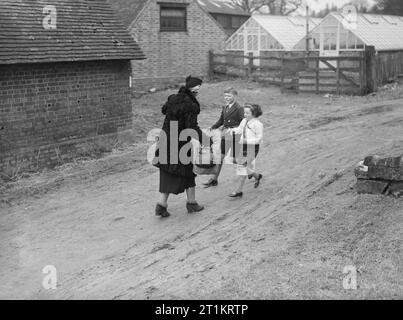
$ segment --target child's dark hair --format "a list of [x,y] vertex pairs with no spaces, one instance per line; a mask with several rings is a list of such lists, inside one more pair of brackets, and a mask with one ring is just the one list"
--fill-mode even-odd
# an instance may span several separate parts
[[261,106],[257,104],[252,104],[246,103],[248,104],[245,104],[244,108],[248,108],[250,109],[253,116],[257,118],[258,117],[259,117],[263,114]]

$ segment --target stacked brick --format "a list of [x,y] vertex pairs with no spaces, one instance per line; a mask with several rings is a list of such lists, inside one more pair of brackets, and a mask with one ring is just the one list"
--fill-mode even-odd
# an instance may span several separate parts
[[379,194],[392,195],[396,197],[399,197],[403,195],[403,155],[399,157],[382,158],[378,156],[369,156],[365,158],[365,160],[358,165],[355,170],[355,174],[357,178],[356,188],[358,193]]

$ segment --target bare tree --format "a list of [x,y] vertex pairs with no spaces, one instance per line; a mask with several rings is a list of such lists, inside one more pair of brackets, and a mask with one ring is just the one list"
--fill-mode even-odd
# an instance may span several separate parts
[[270,14],[275,15],[288,15],[294,12],[300,8],[304,0],[227,0],[242,9],[250,13],[264,11]]
[[259,11],[265,4],[266,0],[229,0],[227,1],[247,12],[252,13],[256,11]]
[[358,12],[366,12],[371,6],[371,5],[368,0],[351,0],[348,4],[352,5],[356,7]]
[[401,0],[377,0],[377,5],[374,7],[379,11],[386,14],[397,15],[403,16],[403,1]]
[[303,0],[281,0],[280,5],[280,12],[278,12],[282,15],[288,15],[296,11],[302,6],[303,2]]

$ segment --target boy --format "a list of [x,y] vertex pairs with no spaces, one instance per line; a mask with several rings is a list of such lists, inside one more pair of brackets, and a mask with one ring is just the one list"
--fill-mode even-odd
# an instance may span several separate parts
[[224,91],[224,98],[226,105],[222,109],[221,115],[219,119],[210,129],[211,130],[217,129],[222,127],[221,132],[221,161],[217,165],[217,172],[214,177],[204,184],[206,188],[218,185],[218,178],[220,174],[222,168],[222,164],[225,157],[230,150],[232,157],[234,161],[238,153],[239,147],[238,143],[240,136],[232,133],[231,129],[239,126],[244,117],[244,111],[242,107],[236,101],[238,93],[234,88],[229,88]]

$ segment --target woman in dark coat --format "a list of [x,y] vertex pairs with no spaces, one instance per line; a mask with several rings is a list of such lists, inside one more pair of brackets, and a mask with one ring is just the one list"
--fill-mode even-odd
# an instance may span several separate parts
[[[178,93],[170,96],[162,108],[162,112],[165,116],[163,127],[164,139],[160,134],[159,147],[156,154],[158,161],[155,165],[160,169],[160,178],[159,191],[161,194],[161,200],[156,206],[156,215],[163,217],[167,217],[170,215],[167,210],[168,205],[167,202],[170,194],[180,194],[186,191],[187,197],[187,202],[186,206],[189,213],[202,211],[204,207],[198,204],[195,197],[195,179],[196,175],[193,171],[193,164],[180,158],[180,151],[191,139],[190,135],[186,141],[180,141],[179,137],[182,131],[186,129],[193,129],[195,134],[193,137],[200,141],[210,141],[210,138],[203,133],[198,125],[197,117],[200,112],[200,105],[196,98],[203,80],[189,76],[186,80],[186,85],[181,87]],[[186,154],[189,160],[191,154],[190,149]]]

